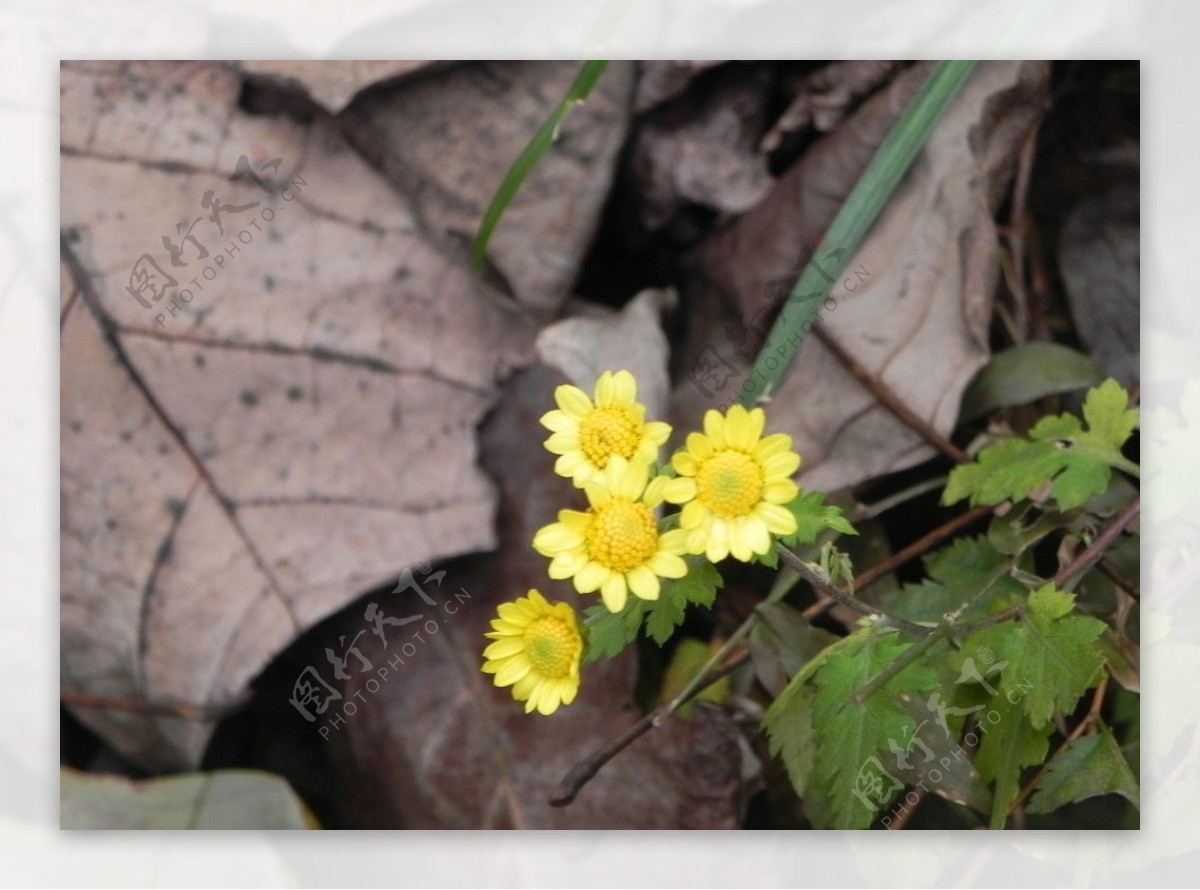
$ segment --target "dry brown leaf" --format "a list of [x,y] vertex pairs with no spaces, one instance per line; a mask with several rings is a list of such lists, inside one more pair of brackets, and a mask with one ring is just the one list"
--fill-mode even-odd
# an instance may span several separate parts
[[[456,66],[433,77],[420,78],[364,96],[344,114],[347,135],[396,186],[411,196],[427,231],[448,250],[463,251],[473,238],[476,227],[511,164],[566,93],[577,72],[579,63],[516,62],[506,63],[480,62]],[[488,256],[518,302],[540,309],[556,309],[568,298],[581,260],[595,233],[628,122],[633,64],[612,62],[586,102],[570,112],[552,149],[542,158],[508,208],[489,245]]]
[[619,312],[606,312],[595,317],[571,317],[549,326],[538,334],[536,346],[541,361],[562,371],[571,383],[591,394],[596,380],[604,371],[629,370],[638,381],[638,400],[648,407],[648,418],[657,419],[666,417],[669,386],[667,363],[669,352],[667,340],[660,326],[660,314],[674,307],[677,299],[673,291],[649,289],[640,293]]
[[403,77],[434,64],[427,61],[402,60],[396,61],[352,60],[259,60],[238,62],[239,68],[252,75],[265,78],[288,87],[299,88],[333,115],[341,112],[359,92],[371,86]]
[[769,85],[762,69],[726,68],[715,73],[705,94],[683,107],[669,107],[653,114],[639,127],[630,149],[630,163],[642,224],[652,231],[666,227],[685,206],[697,205],[724,213],[743,213],[767,196],[773,181],[768,172],[766,156],[756,146],[765,127]]
[[1131,386],[1140,379],[1140,262],[1139,187],[1136,182],[1114,186],[1102,194],[1084,199],[1071,210],[1064,224],[1059,251],[1059,263],[1074,322],[1089,352],[1106,375],[1114,377],[1126,386]]
[[[216,63],[87,63],[63,66],[62,218],[65,267],[62,345],[62,679],[64,692],[164,705],[162,716],[113,707],[77,709],[78,716],[129,759],[149,769],[177,768],[197,763],[213,724],[170,708],[218,709],[236,699],[251,678],[300,631],[422,558],[436,558],[493,547],[495,492],[477,465],[476,426],[495,401],[499,381],[531,359],[535,322],[478,281],[427,234],[417,208],[380,178],[323,118],[304,127],[283,117],[253,117],[238,110],[239,73]],[[175,316],[167,312],[175,291],[144,308],[128,290],[133,266],[145,252],[180,283]],[[441,157],[440,173],[453,178],[482,162],[491,170],[508,163],[508,145],[476,145],[472,156]],[[271,192],[230,176],[258,147],[281,165],[259,169]],[[588,179],[560,180],[558,199],[571,204],[603,178],[599,158]],[[208,191],[230,208],[222,210],[223,235],[201,205]],[[182,245],[181,267],[172,267],[163,236]],[[457,111],[478,127],[481,109],[468,104]],[[564,233],[590,222],[552,219]],[[196,221],[197,243],[182,240]]]
[[[1046,64],[998,62],[980,65],[942,121],[832,292],[837,308],[824,311],[818,323],[944,435],[954,427],[962,390],[988,357],[987,328],[999,264],[993,215],[1014,169],[1016,151],[1042,112],[1049,71]],[[875,150],[929,71],[920,65],[901,76],[790,169],[763,203],[703,246],[694,260],[698,272],[691,298],[736,306],[743,324],[710,325],[692,335],[683,365],[690,370],[705,347],[729,361],[735,390],[777,306],[795,280],[789,272],[807,246],[815,245]],[[771,405],[772,428],[792,434],[805,460],[801,481],[809,487],[831,490],[920,463],[934,452],[922,439],[876,402],[812,336]],[[729,390],[702,399],[693,380],[683,380],[675,415],[729,400]]]
[[834,62],[812,74],[799,79],[794,86],[795,96],[779,118],[761,142],[760,149],[767,153],[776,151],[788,138],[809,128],[819,132],[828,132],[841,123],[856,103],[875,90],[892,74],[898,63],[884,60],[852,60]]

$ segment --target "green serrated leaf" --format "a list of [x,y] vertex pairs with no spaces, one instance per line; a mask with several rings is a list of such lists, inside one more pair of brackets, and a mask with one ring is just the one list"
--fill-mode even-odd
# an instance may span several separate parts
[[713,564],[703,559],[689,560],[689,572],[682,578],[662,581],[659,599],[645,603],[648,616],[645,626],[646,635],[661,646],[670,638],[676,627],[683,622],[687,606],[692,604],[710,608],[722,583],[721,576]]
[[822,492],[804,491],[785,506],[797,519],[797,531],[790,535],[780,537],[780,543],[789,548],[802,544],[814,543],[821,533],[827,529],[855,536],[857,532],[838,507],[825,504],[825,496]]
[[1110,379],[1088,392],[1083,408],[1086,430],[1077,417],[1067,414],[1043,418],[1030,432],[1030,439],[1009,439],[984,448],[974,463],[961,466],[952,471],[943,496],[943,503],[951,504],[967,498],[974,504],[993,504],[1026,498],[1048,480],[1053,480],[1052,493],[1061,510],[1074,509],[1106,491],[1114,466],[1136,476],[1139,472],[1137,466],[1122,456],[1121,449],[1138,424],[1138,411],[1129,407],[1128,393],[1114,380]]
[[[1007,564],[1009,558],[992,547],[986,537],[958,539],[925,559],[925,570],[929,578],[919,583],[906,585],[899,591],[882,598],[884,609],[891,614],[917,622],[937,622],[946,614],[973,600],[972,605],[959,617],[966,619],[1002,611],[1020,602],[1025,594],[1025,587],[1006,574],[993,582],[994,574]],[[983,596],[977,596],[989,582],[991,586]]]
[[937,673],[918,662],[907,666],[862,704],[854,701],[855,692],[912,646],[893,631],[869,627],[857,646],[844,648],[831,655],[813,676],[817,691],[812,703],[812,723],[821,728],[810,784],[813,793],[828,801],[827,822],[818,827],[845,829],[868,828],[878,811],[891,800],[887,791],[879,796],[857,794],[860,775],[889,751],[889,740],[900,741],[910,738],[917,723],[897,695],[919,695],[937,686]]
[[1048,771],[1026,807],[1026,811],[1033,814],[1047,813],[1067,804],[1110,793],[1120,794],[1136,806],[1139,806],[1139,787],[1126,759],[1111,732],[1106,728],[1102,732],[1073,740],[1048,765]]
[[1104,659],[1098,640],[1107,625],[1097,619],[1073,614],[1075,597],[1048,584],[1030,594],[1028,604],[1019,621],[1008,622],[976,632],[964,640],[964,652],[990,651],[997,658],[993,669],[999,674],[998,697],[1018,704],[1035,729],[1045,728],[1055,712],[1069,712],[1086,690],[1095,683]]
[[602,658],[613,658],[636,639],[644,613],[644,601],[631,596],[620,613],[612,613],[602,604],[591,606],[584,610],[584,625],[587,631],[587,644],[583,658],[583,663],[590,663]]
[[1007,819],[1008,809],[1019,793],[1021,774],[1024,768],[1042,763],[1048,755],[1048,737],[1055,727],[1049,723],[1036,729],[1025,716],[1020,702],[1010,702],[1002,694],[993,698],[992,704],[981,721],[981,726],[988,726],[987,732],[983,733],[975,759],[975,765],[984,779],[995,783],[990,827],[994,830],[1002,829]]
[[829,645],[810,660],[794,675],[784,690],[769,707],[764,717],[763,726],[768,738],[768,747],[771,754],[782,759],[797,796],[804,797],[811,774],[816,747],[816,742],[812,722],[812,702],[815,692],[809,682],[815,672],[840,650],[858,647],[871,629],[864,628]]

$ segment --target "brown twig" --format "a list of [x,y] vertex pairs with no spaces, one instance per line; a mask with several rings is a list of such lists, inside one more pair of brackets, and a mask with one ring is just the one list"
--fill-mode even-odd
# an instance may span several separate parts
[[1113,563],[1106,556],[1099,560],[1096,567],[1106,577],[1130,596],[1136,600],[1140,600],[1140,586],[1126,575]]
[[818,572],[788,549],[781,546],[776,548],[780,560],[810,584],[816,590],[825,597],[861,614],[876,618],[881,623],[903,631],[921,636],[929,636],[933,631],[933,627],[914,623],[889,614],[854,597],[838,589],[830,583]]
[[[930,532],[866,571],[856,578],[855,585],[857,591],[863,590],[897,568],[918,557],[923,555],[942,541],[981,518],[991,514],[995,508],[988,506],[980,506],[971,509]],[[804,610],[804,617],[810,620],[823,612],[833,604],[834,600],[830,598],[822,598]]]
[[1138,498],[1119,515],[1117,519],[1095,538],[1093,542],[1069,564],[1059,571],[1052,581],[1058,587],[1064,586],[1066,582],[1085,571],[1095,561],[1103,557],[1104,552],[1113,542],[1138,515],[1140,511],[1140,498]]
[[171,716],[192,720],[211,720],[219,717],[240,706],[249,696],[244,696],[233,702],[218,706],[202,706],[143,701],[132,699],[110,698],[73,692],[60,692],[60,701],[79,708],[119,711],[149,716]]
[[[572,803],[581,789],[592,779],[605,764],[643,735],[657,725],[683,702],[677,700],[668,703],[641,718],[620,735],[571,768],[547,800],[551,806],[562,807]],[[749,660],[749,651],[743,651],[722,667],[709,673],[693,690],[692,697],[719,680],[734,672]]]
[[970,461],[969,456],[951,442],[911,409],[894,391],[862,365],[825,329],[819,326],[815,328],[815,335],[838,360],[882,405],[939,451],[959,463]]

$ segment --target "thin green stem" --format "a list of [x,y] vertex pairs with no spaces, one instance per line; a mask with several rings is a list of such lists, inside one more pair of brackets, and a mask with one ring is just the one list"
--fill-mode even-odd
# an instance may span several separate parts
[[763,398],[769,399],[779,388],[798,354],[833,283],[841,275],[944,113],[975,67],[975,61],[939,61],[926,82],[882,143],[826,232],[821,244],[823,256],[809,262],[769,334],[747,379],[755,382],[748,388],[743,384],[742,402],[748,406]]

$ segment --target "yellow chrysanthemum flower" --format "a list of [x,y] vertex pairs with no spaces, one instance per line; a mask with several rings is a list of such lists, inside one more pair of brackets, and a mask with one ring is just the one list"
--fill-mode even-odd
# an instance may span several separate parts
[[559,456],[553,470],[559,475],[571,478],[577,487],[596,477],[606,469],[611,458],[618,456],[630,461],[651,462],[657,458],[659,449],[669,438],[671,427],[663,422],[645,422],[645,406],[636,401],[638,383],[629,371],[603,372],[596,382],[594,403],[583,390],[569,384],[557,387],[554,398],[560,409],[547,412],[539,421],[552,433],[544,443],[547,450]]
[[513,699],[525,702],[526,714],[535,709],[544,716],[553,713],[561,704],[568,705],[575,699],[580,683],[580,666],[583,642],[574,610],[566,603],[551,604],[534,588],[524,597],[498,606],[499,617],[491,622],[493,630],[484,636],[493,640],[484,651],[485,662],[481,671],[495,675],[494,683],[497,687],[512,686]]
[[791,478],[802,461],[792,449],[792,438],[784,433],[761,437],[766,418],[761,407],[750,411],[736,404],[724,415],[714,409],[705,412],[703,433],[691,433],[686,440],[686,449],[673,455],[672,465],[680,476],[670,481],[664,491],[665,500],[683,505],[679,524],[687,535],[687,552],[706,555],[713,563],[731,554],[736,559],[749,562],[755,554],[765,555],[771,547],[771,535],[786,535],[797,531],[796,517],[782,505],[791,502],[799,492]]
[[541,528],[534,537],[533,546],[541,554],[551,558],[548,575],[555,579],[573,578],[575,587],[581,594],[599,591],[609,611],[618,612],[624,608],[628,591],[645,600],[656,600],[660,592],[659,578],[681,578],[688,570],[682,557],[687,535],[679,528],[660,534],[655,509],[662,503],[667,477],[659,475],[650,481],[648,465],[640,462],[630,463],[620,456],[612,456],[601,475],[583,485],[591,508],[587,511],[561,510],[557,522]]

